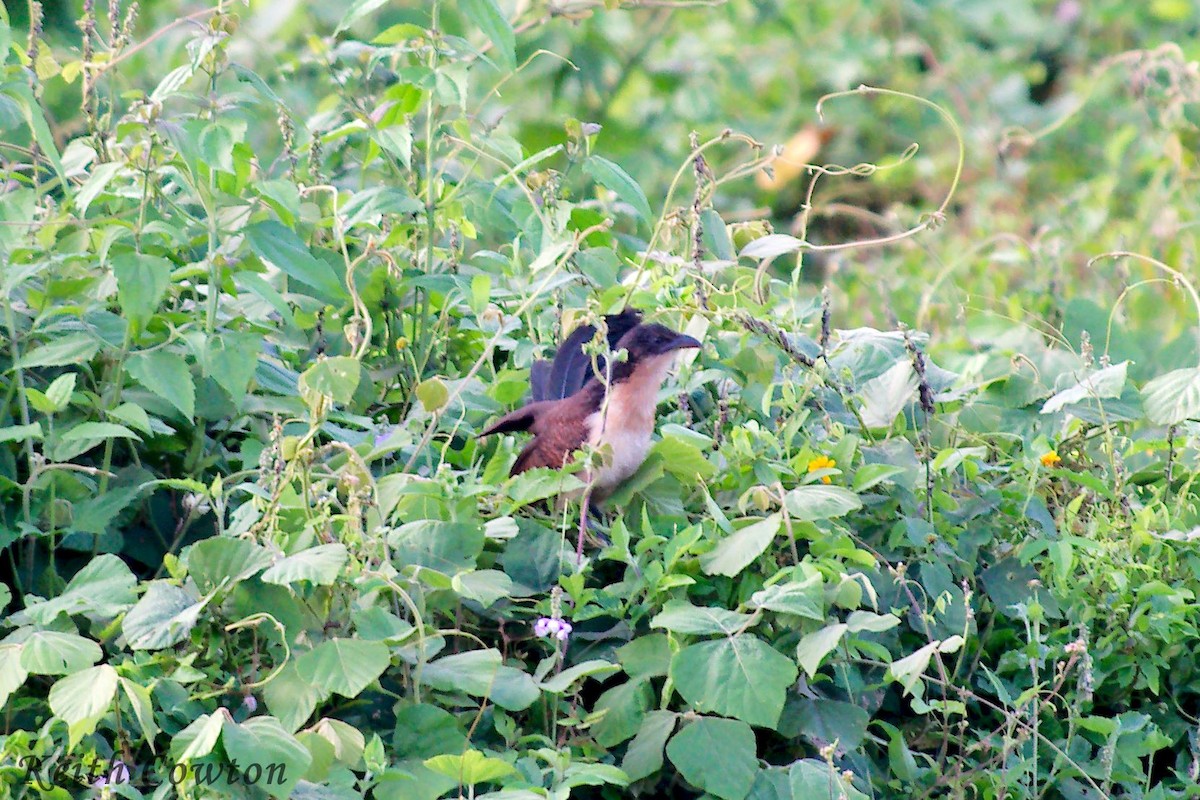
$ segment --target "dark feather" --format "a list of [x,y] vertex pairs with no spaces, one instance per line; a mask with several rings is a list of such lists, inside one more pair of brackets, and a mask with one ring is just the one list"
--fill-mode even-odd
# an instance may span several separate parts
[[536,402],[551,399],[548,395],[551,367],[551,360],[534,360],[531,366],[530,380],[531,401]]
[[530,430],[534,425],[539,415],[547,404],[535,402],[528,404],[505,415],[483,431],[478,436],[482,438],[497,433],[504,433]]
[[602,399],[602,393],[597,385],[597,390],[580,392],[567,399],[535,404],[538,408],[531,429],[535,435],[520,453],[509,474],[514,475],[537,467],[561,468],[570,458],[571,454],[582,446],[588,437],[587,418],[599,405]]
[[[584,350],[585,345],[595,337],[596,331],[595,326],[585,325],[574,330],[560,346],[552,362],[540,399],[537,395],[538,389],[534,389],[534,399],[552,400],[570,397],[581,389],[589,382],[603,375],[606,368],[606,359],[601,355],[597,360],[598,376],[592,365],[592,359]],[[608,348],[614,350],[618,341],[641,321],[641,313],[635,309],[627,308],[618,314],[606,316]]]

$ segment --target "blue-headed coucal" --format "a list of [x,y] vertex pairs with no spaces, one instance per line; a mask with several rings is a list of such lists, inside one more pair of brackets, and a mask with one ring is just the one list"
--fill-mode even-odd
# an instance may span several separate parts
[[602,466],[581,478],[591,487],[590,496],[600,500],[638,470],[648,453],[654,426],[658,392],[679,350],[702,346],[698,340],[659,324],[643,322],[640,312],[630,309],[605,317],[609,350],[625,350],[625,360],[591,358],[584,346],[596,336],[596,329],[589,325],[579,327],[561,344],[552,361],[536,361],[531,370],[531,402],[505,415],[479,435],[529,430],[535,437],[527,443],[511,469],[512,476],[537,467],[562,468],[585,443],[598,448],[607,445],[610,451]]

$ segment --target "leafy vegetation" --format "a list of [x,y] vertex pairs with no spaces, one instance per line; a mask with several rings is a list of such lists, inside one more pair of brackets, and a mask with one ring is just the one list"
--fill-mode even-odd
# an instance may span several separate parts
[[[617,798],[1188,798],[1200,791],[1197,463],[1200,459],[1200,298],[1193,284],[1200,84],[1194,43],[1174,44],[1189,4],[1097,2],[735,3],[466,0],[395,8],[374,0],[322,7],[103,7],[86,0],[77,42],[43,30],[33,2],[30,33],[2,24],[1,416],[0,783],[10,797],[124,796]],[[607,542],[575,558],[578,506],[542,502],[580,484],[572,469],[508,476],[516,441],[473,436],[527,393],[529,365],[574,326],[629,303],[703,340],[663,397],[657,437],[645,466],[604,506]]]

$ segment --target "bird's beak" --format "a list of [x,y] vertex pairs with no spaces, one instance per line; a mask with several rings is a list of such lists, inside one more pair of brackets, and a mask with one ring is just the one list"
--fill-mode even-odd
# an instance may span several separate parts
[[667,352],[682,349],[699,349],[702,347],[701,342],[691,336],[684,334],[680,334],[670,341],[666,349]]

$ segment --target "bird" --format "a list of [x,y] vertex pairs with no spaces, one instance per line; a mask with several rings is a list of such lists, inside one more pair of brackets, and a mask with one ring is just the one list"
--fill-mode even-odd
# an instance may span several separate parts
[[641,312],[629,309],[604,317],[610,351],[626,351],[624,360],[598,357],[594,363],[584,346],[596,336],[596,327],[587,324],[574,330],[563,342],[552,360],[532,364],[530,402],[508,413],[481,432],[479,437],[526,430],[534,435],[517,457],[509,473],[514,476],[539,467],[562,468],[585,443],[597,448],[609,447],[608,458],[592,471],[585,470],[581,477],[588,487],[583,500],[602,500],[639,469],[649,450],[655,422],[658,393],[676,356],[683,350],[702,348],[699,340],[660,324],[644,322]]

